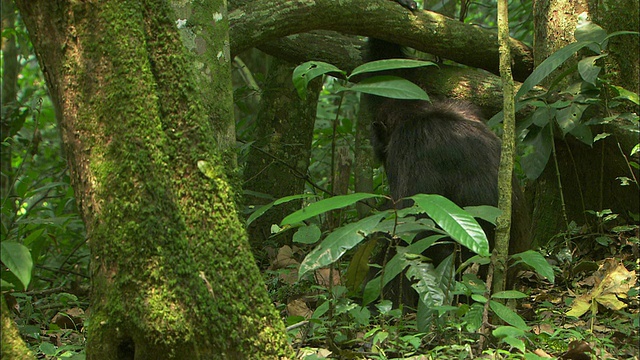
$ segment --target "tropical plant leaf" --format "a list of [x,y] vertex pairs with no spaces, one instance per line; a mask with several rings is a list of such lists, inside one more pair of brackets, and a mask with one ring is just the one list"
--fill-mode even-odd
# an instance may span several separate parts
[[451,201],[440,195],[432,194],[420,194],[410,197],[418,206],[422,208],[433,221],[451,236],[455,241],[468,248],[475,253],[485,257],[489,255],[489,244],[483,229],[473,217]]
[[379,60],[366,63],[355,68],[351,74],[350,78],[356,75],[363,73],[382,71],[391,70],[414,68],[428,66],[432,66],[437,65],[430,61],[426,61],[411,59],[385,59],[383,60]]
[[489,305],[492,311],[497,315],[504,321],[509,324],[515,327],[524,331],[528,331],[529,329],[524,320],[516,313],[512,310],[506,306],[494,300],[490,300]]
[[352,205],[359,201],[371,198],[380,197],[384,197],[381,195],[362,193],[355,193],[353,194],[336,196],[313,203],[308,206],[289,215],[282,220],[281,225],[287,225],[297,223],[329,211]]
[[302,99],[306,99],[307,93],[307,87],[309,82],[318,77],[330,73],[337,73],[346,76],[345,72],[331,64],[319,61],[308,61],[296,67],[293,72],[292,79],[295,88]]
[[555,283],[555,277],[554,273],[553,268],[540,253],[532,250],[529,250],[524,252],[512,255],[513,258],[522,262],[526,264],[532,268],[541,276],[549,280],[552,284]]
[[308,272],[324,267],[337,261],[344,253],[357,245],[364,240],[381,220],[385,214],[380,213],[365,218],[357,222],[349,224],[337,229],[330,234],[313,250],[308,254],[300,265],[298,278],[300,279]]
[[395,76],[373,76],[375,77],[368,78],[349,88],[345,88],[344,90],[356,91],[364,93],[396,99],[417,100],[422,100],[429,101],[429,96],[422,88],[408,80]]
[[4,241],[0,243],[1,252],[0,250],[0,257],[2,262],[9,270],[12,273],[19,279],[26,290],[30,282],[33,266],[33,261],[29,249],[20,243],[13,241]]

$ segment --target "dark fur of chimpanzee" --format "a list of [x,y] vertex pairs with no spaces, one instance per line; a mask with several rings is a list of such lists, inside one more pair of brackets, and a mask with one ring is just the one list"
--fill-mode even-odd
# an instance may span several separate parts
[[386,100],[377,109],[372,128],[372,143],[377,157],[384,164],[393,198],[398,199],[420,193],[431,193],[443,195],[460,206],[485,205],[496,205],[498,200],[497,179],[500,156],[500,140],[482,121],[478,110],[470,104],[458,101],[443,101],[439,102]]
[[[481,205],[498,206],[498,190],[497,181],[501,147],[499,138],[485,125],[480,109],[469,103],[455,100],[442,100],[433,102],[397,100],[368,95],[367,101],[373,114],[372,131],[372,144],[377,158],[384,164],[392,197],[396,200],[420,193],[443,195],[461,207]],[[515,219],[512,225],[510,253],[522,252],[529,247],[528,226],[528,213],[523,207],[523,196],[516,181],[514,180],[513,206]],[[402,56],[401,46],[374,39],[369,39],[369,61]],[[453,246],[437,244],[425,250],[424,255],[432,259],[435,266],[453,252]],[[494,233],[492,224],[482,223],[492,248]],[[403,290],[405,304],[414,305],[417,299]],[[411,70],[402,70],[397,75],[411,80]],[[469,250],[463,249],[463,260],[471,256]],[[410,205],[404,202],[401,207]],[[406,283],[403,288],[411,286]]]

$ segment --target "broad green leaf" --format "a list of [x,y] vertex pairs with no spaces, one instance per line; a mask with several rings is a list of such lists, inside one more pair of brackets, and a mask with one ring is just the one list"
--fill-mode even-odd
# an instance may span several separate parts
[[429,96],[422,88],[408,80],[394,76],[375,76],[364,80],[347,89],[348,90],[397,99],[416,100],[422,100],[429,101]]
[[597,60],[607,55],[599,55],[595,56],[588,57],[583,59],[578,62],[578,69],[579,73],[583,80],[595,86],[596,86],[597,78],[602,68],[595,64]]
[[330,302],[329,301],[325,301],[320,305],[319,305],[313,313],[311,317],[311,319],[320,319],[329,309]]
[[246,225],[247,226],[248,226],[256,219],[261,216],[273,207],[274,203],[272,202],[271,202],[257,209],[251,214],[247,220]]
[[31,275],[33,267],[33,261],[29,249],[17,242],[13,241],[4,241],[0,243],[0,258],[2,262],[9,270],[12,273],[18,278],[24,287],[26,290],[31,280]]
[[353,194],[336,196],[313,203],[308,206],[289,215],[282,220],[281,225],[287,225],[297,223],[329,211],[345,207],[352,205],[359,201],[366,199],[377,197],[384,197],[381,195],[362,193],[355,193]]
[[[444,233],[436,227],[434,222],[427,218],[416,219],[412,217],[398,218],[397,223],[395,218],[389,218],[381,222],[376,228],[377,231],[385,232],[391,234],[393,234],[403,240],[408,244],[411,244],[417,235],[426,231],[440,233]],[[386,213],[391,213],[393,210],[387,210]]]
[[519,350],[523,353],[526,351],[526,347],[524,342],[520,339],[515,337],[509,336],[507,336],[501,339],[501,340],[513,348],[515,348]]
[[344,253],[357,245],[364,240],[381,220],[384,214],[376,214],[365,218],[357,222],[349,224],[337,229],[330,234],[313,250],[307,255],[301,264],[299,270],[299,280],[308,272],[324,267],[337,261]]
[[500,326],[493,330],[492,333],[493,335],[498,338],[502,338],[507,336],[516,337],[521,337],[525,335],[525,331],[522,330],[522,329],[510,326]]
[[456,267],[454,254],[452,253],[439,264],[438,265],[435,270],[437,277],[440,281],[438,283],[444,294],[445,295],[444,304],[451,304],[453,300],[453,297],[456,285],[455,270],[456,272],[455,266]]
[[546,78],[550,74],[578,51],[583,48],[594,43],[593,41],[581,41],[569,44],[555,52],[542,62],[529,76],[523,83],[516,95],[514,99],[518,100]]
[[590,21],[583,19],[579,19],[579,23],[574,34],[577,41],[591,41],[594,43],[588,48],[598,54],[607,47],[607,35],[606,31],[599,26],[595,24]]
[[351,74],[350,77],[363,73],[410,68],[413,68],[436,65],[435,63],[428,61],[417,60],[411,59],[387,59],[383,60],[379,60],[366,63],[355,68]]
[[415,242],[409,246],[405,248],[398,247],[398,253],[390,260],[386,264],[384,268],[384,276],[381,284],[381,278],[378,276],[368,282],[365,287],[363,294],[363,305],[367,305],[376,299],[381,293],[381,289],[404,270],[408,263],[405,258],[405,254],[420,254],[442,237],[442,235],[433,235]]
[[616,31],[606,36],[605,40],[607,40],[613,37],[624,35],[633,35],[637,36],[640,35],[640,32],[634,31]]
[[439,282],[433,264],[427,262],[423,262],[419,260],[411,260],[409,264],[406,275],[412,282],[412,286],[420,296],[420,301],[428,307],[439,306],[443,305],[445,300],[445,296],[443,291],[438,285]]
[[489,305],[492,311],[497,315],[504,321],[509,324],[515,327],[524,331],[528,331],[529,329],[523,319],[516,313],[512,310],[506,306],[496,301],[490,300]]
[[417,205],[424,209],[429,217],[452,237],[455,241],[468,248],[475,253],[484,256],[489,256],[489,244],[483,229],[473,217],[451,201],[442,196],[434,194],[419,194],[409,198],[414,200]]
[[312,225],[304,226],[300,227],[293,236],[293,241],[298,243],[309,244],[314,244],[320,239],[321,235],[321,231],[317,225],[311,224]]
[[529,250],[524,252],[512,255],[513,258],[518,260],[526,264],[531,267],[541,276],[547,279],[553,284],[555,281],[555,276],[552,267],[541,254],[533,250]]
[[464,315],[463,319],[466,324],[465,327],[467,331],[472,333],[476,331],[481,327],[484,308],[483,304],[477,303],[472,303],[468,311]]
[[311,194],[295,194],[297,195],[292,195],[283,197],[275,200],[273,205],[278,205],[291,201],[295,200],[308,198],[317,197],[317,195]]
[[325,74],[332,73],[338,73],[346,76],[346,73],[333,65],[319,61],[309,61],[298,66],[294,69],[292,79],[294,85],[297,90],[299,95],[302,99],[306,99],[308,83],[314,79]]
[[550,106],[542,106],[537,108],[531,116],[533,124],[541,128],[549,124],[555,117],[556,109]]
[[39,346],[39,350],[42,351],[43,354],[50,356],[54,356],[57,354],[56,349],[56,347],[52,344],[48,342],[42,342]]
[[358,325],[365,326],[365,327],[371,324],[370,323],[371,314],[370,310],[366,307],[362,306],[358,306],[349,310],[349,314],[351,315]]
[[534,151],[531,151],[521,158],[521,166],[528,179],[534,180],[538,178],[546,166],[551,154],[552,146],[551,142],[552,140],[548,125],[543,128],[535,127],[531,127],[529,132],[523,141],[523,144],[532,147]]
[[571,105],[563,109],[561,109],[556,112],[556,116],[557,122],[559,126],[563,133],[563,136],[572,131],[580,122],[583,112],[587,109],[588,105],[576,103],[572,103]]

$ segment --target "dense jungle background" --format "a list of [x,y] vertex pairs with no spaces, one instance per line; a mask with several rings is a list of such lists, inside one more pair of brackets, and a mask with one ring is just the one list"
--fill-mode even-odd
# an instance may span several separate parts
[[[434,195],[416,195],[413,206],[402,209],[391,197],[384,167],[374,157],[370,141],[371,119],[363,93],[417,99],[424,95],[405,82],[368,84],[363,78],[367,36],[406,45],[406,56],[424,62],[411,70],[412,78],[432,99],[468,100],[480,108],[491,130],[502,137],[502,88],[498,68],[497,1],[424,0],[414,12],[390,0],[303,3],[289,0],[253,1],[212,1],[194,5],[162,1],[83,3],[2,0],[1,244],[2,276],[2,358],[79,359],[249,358],[434,359],[474,358],[511,359],[638,359],[640,318],[638,292],[640,200],[639,172],[638,0],[528,0],[508,2],[512,73],[516,84],[515,176],[530,223],[526,223],[526,251],[512,257],[510,289],[492,292],[478,265],[489,263],[488,241],[476,219],[495,223],[499,210],[493,207],[463,208]],[[437,265],[421,254],[441,236],[455,244],[455,254]],[[479,255],[462,264],[456,258],[465,247]],[[401,289],[394,295],[383,290],[389,283]]]

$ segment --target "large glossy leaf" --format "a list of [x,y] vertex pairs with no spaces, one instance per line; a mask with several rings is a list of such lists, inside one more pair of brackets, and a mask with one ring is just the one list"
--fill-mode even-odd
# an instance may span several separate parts
[[285,225],[297,223],[308,219],[323,213],[355,204],[357,202],[366,199],[377,197],[384,197],[381,195],[362,193],[355,193],[353,194],[336,196],[313,203],[308,206],[289,215],[282,220],[281,225]]
[[2,262],[9,270],[12,273],[19,279],[25,289],[27,288],[30,282],[33,265],[32,257],[28,248],[18,242],[12,241],[4,241],[0,243],[1,252],[0,250],[0,257]]
[[374,95],[397,99],[416,100],[422,100],[429,101],[429,97],[425,91],[417,85],[405,79],[394,76],[376,76],[364,80],[347,89],[348,90],[356,91]]
[[363,73],[372,72],[391,70],[422,67],[425,66],[432,66],[437,64],[429,61],[416,60],[412,59],[385,59],[383,60],[379,60],[366,63],[355,68],[351,74],[350,77]]
[[489,244],[483,229],[473,217],[451,201],[442,196],[434,194],[420,194],[410,197],[418,206],[422,208],[433,221],[450,235],[455,241],[468,248],[475,253],[485,257],[489,255]]
[[599,54],[601,51],[607,47],[607,35],[606,31],[596,24],[593,23],[584,19],[579,19],[579,22],[574,35],[577,41],[590,41],[594,44],[589,45],[589,49]]
[[365,218],[357,222],[349,224],[337,229],[330,234],[313,250],[307,255],[301,264],[299,270],[299,279],[309,272],[336,262],[344,253],[357,245],[366,238],[385,215],[384,213],[379,213]]

